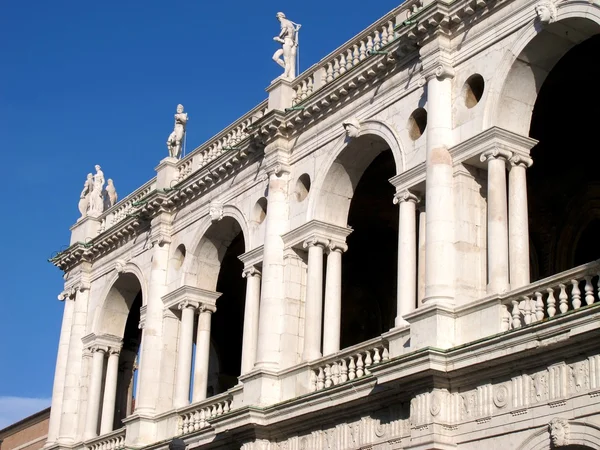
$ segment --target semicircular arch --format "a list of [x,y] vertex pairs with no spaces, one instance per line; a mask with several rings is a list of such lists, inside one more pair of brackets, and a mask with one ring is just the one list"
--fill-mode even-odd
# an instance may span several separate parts
[[[600,450],[600,427],[594,424],[577,421],[568,421],[569,429],[567,438],[568,444],[559,448],[578,450],[591,449],[596,450]],[[553,447],[550,434],[548,430],[548,426],[546,426],[534,432],[518,447],[518,450],[546,450]]]

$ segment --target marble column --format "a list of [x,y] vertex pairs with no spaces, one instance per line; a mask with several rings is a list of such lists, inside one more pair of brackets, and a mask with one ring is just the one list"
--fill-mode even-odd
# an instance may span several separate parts
[[394,199],[394,203],[399,205],[399,226],[398,249],[397,306],[397,315],[395,321],[395,326],[399,328],[408,324],[404,318],[408,314],[414,311],[416,307],[417,295],[417,241],[416,218],[416,205],[419,200],[415,195],[408,191],[404,191],[395,195]]
[[530,284],[529,233],[526,169],[530,167],[533,163],[532,159],[521,155],[514,155],[510,160],[511,166],[509,174],[509,211],[510,215],[509,226],[509,251],[510,273],[510,283],[511,289],[516,289]]
[[99,417],[103,375],[105,354],[109,348],[100,346],[95,346],[90,349],[92,353],[92,364],[91,377],[88,395],[88,406],[83,440],[89,440],[98,436],[98,421]]
[[321,336],[323,309],[323,264],[324,248],[328,245],[328,241],[322,240],[315,237],[304,242],[303,247],[308,249],[308,258],[307,279],[305,309],[305,318],[304,341],[303,361],[311,361],[321,357]]
[[181,322],[179,332],[179,338],[176,381],[174,399],[173,403],[175,408],[181,408],[189,405],[189,398],[191,378],[193,344],[194,320],[198,304],[190,301],[184,301],[177,306],[181,311]]
[[52,402],[50,414],[49,425],[46,445],[48,446],[56,442],[59,437],[63,395],[67,365],[67,361],[69,350],[69,344],[73,315],[75,307],[75,295],[65,292],[59,295],[59,300],[64,301],[64,308],[55,371],[54,381],[52,393]]
[[418,244],[418,275],[417,279],[418,289],[418,307],[422,306],[425,295],[425,273],[426,265],[425,261],[426,257],[426,212],[425,208],[422,204],[419,209],[419,221]]
[[426,228],[426,238],[427,244],[426,253],[425,294],[424,303],[454,304],[455,286],[454,215],[453,172],[453,161],[448,149],[453,145],[452,130],[452,70],[440,66],[427,82],[427,134],[426,157],[426,202],[428,209]]
[[206,399],[207,395],[210,355],[211,325],[211,318],[213,313],[216,312],[216,307],[202,304],[199,309],[198,327],[197,331],[194,378],[193,403],[196,403]]
[[104,397],[102,407],[101,423],[100,428],[100,435],[104,435],[113,431],[115,411],[117,390],[117,384],[119,372],[119,364],[120,348],[109,348],[108,353],[108,358],[104,391]]
[[259,330],[256,361],[256,368],[277,369],[281,366],[282,352],[281,341],[285,331],[285,324],[283,319],[285,315],[284,255],[284,245],[281,236],[287,231],[289,224],[288,185],[290,176],[286,171],[278,174],[273,172],[269,175],[268,196],[268,211],[266,216],[260,309],[259,320]]
[[483,152],[480,158],[482,162],[487,162],[488,168],[487,197],[487,219],[488,281],[488,294],[501,293],[509,290],[509,264],[508,241],[508,214],[506,172],[506,164],[512,155],[509,151],[498,149]]
[[257,344],[258,338],[261,275],[260,271],[253,267],[244,270],[242,276],[247,279],[245,307],[243,326],[243,335],[242,354],[241,375],[248,373],[253,369],[256,359]]
[[329,251],[327,258],[327,264],[325,288],[325,304],[323,334],[323,355],[327,356],[340,351],[341,324],[342,281],[342,255],[348,248],[346,244],[331,243],[328,247]]

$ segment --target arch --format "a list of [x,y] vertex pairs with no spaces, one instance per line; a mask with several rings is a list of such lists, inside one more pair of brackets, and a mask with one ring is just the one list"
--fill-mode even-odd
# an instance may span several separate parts
[[102,300],[96,311],[92,326],[92,332],[98,335],[107,334],[122,338],[124,333],[126,323],[132,304],[137,296],[141,291],[142,301],[142,306],[146,305],[147,299],[147,283],[145,278],[143,272],[138,265],[132,262],[129,262],[122,267],[122,271],[114,274],[111,278],[102,295]]
[[[600,427],[594,424],[580,421],[567,421],[569,425],[568,441],[568,445],[559,447],[560,448],[578,450],[591,449],[600,450]],[[548,428],[546,424],[544,427],[536,431],[525,440],[517,449],[520,450],[546,450],[550,448],[554,448],[551,441],[551,437]]]
[[[493,78],[484,112],[483,129],[498,126],[523,135],[528,135],[534,105],[539,91],[549,72],[554,66],[571,48],[595,34],[600,33],[600,10],[593,3],[573,2],[558,3],[556,22],[542,27],[536,19],[535,9],[531,8],[530,17],[511,48],[509,48],[496,71],[497,76]],[[565,38],[560,43],[558,35],[566,28],[572,28],[578,30],[569,37],[569,46]],[[547,48],[552,48],[554,53],[548,54]],[[554,40],[549,43],[549,38]]]
[[399,137],[392,127],[384,122],[373,120],[368,120],[361,123],[360,131],[357,137],[349,141],[345,136],[340,137],[323,164],[322,169],[316,175],[307,210],[307,220],[315,219],[345,227],[347,220],[352,195],[361,177],[365,170],[378,154],[388,149],[392,152],[396,168],[396,175],[405,171],[405,156]]

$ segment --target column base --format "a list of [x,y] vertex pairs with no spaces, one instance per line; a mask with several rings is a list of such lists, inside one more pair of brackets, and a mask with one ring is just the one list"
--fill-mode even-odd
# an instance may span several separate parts
[[454,308],[442,303],[425,303],[423,307],[418,309],[414,312],[406,315],[405,319],[410,323],[410,347],[412,351],[427,347],[432,347],[442,349],[452,348],[455,344],[455,315]]
[[263,369],[255,369],[255,370],[243,376],[239,377],[239,381],[244,384],[244,394],[243,402],[245,405],[266,406],[275,404],[281,402],[281,383],[276,372]]
[[156,442],[156,420],[152,417],[137,412],[131,416],[127,417],[124,421],[126,428],[126,433],[125,448],[133,449],[145,447]]

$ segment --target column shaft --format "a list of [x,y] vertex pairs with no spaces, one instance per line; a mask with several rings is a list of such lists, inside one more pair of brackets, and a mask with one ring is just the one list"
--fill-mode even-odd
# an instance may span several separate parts
[[191,376],[192,361],[194,324],[195,312],[197,305],[185,302],[180,306],[181,312],[181,322],[180,326],[177,367],[177,375],[175,388],[174,403],[174,408],[181,408],[189,404],[189,399]]
[[258,335],[259,319],[261,276],[258,270],[252,268],[245,271],[243,275],[247,279],[245,308],[243,328],[242,360],[241,367],[241,375],[245,374],[249,372],[253,369],[256,359]]
[[483,153],[481,158],[488,161],[487,211],[488,215],[487,231],[488,237],[488,293],[498,293],[505,292],[509,286],[508,227],[506,171],[506,160],[509,155],[501,154],[499,150]]
[[88,404],[85,429],[83,439],[88,440],[98,436],[98,422],[100,410],[100,402],[105,354],[105,348],[93,348],[91,380],[88,395]]
[[510,214],[509,225],[509,250],[510,272],[510,284],[512,289],[516,289],[524,286],[530,284],[529,245],[528,204],[527,193],[526,168],[531,165],[531,160],[526,160],[518,156],[516,156],[511,159],[512,166],[509,175],[509,210]]
[[417,278],[417,250],[416,221],[416,203],[419,199],[409,192],[405,192],[395,197],[395,202],[400,204],[399,213],[398,264],[397,295],[397,314],[395,322],[395,327],[401,327],[408,323],[404,320],[404,316],[414,311],[416,306]]
[[113,431],[116,400],[118,375],[119,369],[119,352],[112,349],[109,352],[105,382],[104,397],[102,408],[101,424],[100,429],[100,435],[104,435]]
[[304,248],[308,247],[308,267],[305,309],[305,323],[304,342],[303,361],[310,361],[321,357],[321,339],[323,304],[323,259],[324,243],[316,240],[312,240],[305,243]]
[[207,398],[208,376],[210,357],[211,316],[213,311],[205,307],[201,307],[201,311],[199,315],[196,343],[196,350],[194,378],[193,403],[199,402]]
[[427,128],[426,181],[426,202],[428,209],[426,228],[426,248],[425,297],[424,302],[454,303],[454,292],[455,274],[453,268],[455,263],[454,234],[453,162],[448,149],[452,144],[452,80],[441,73],[439,77],[435,76],[428,81],[427,88],[428,119]]
[[418,307],[422,305],[425,294],[425,271],[426,265],[425,261],[426,255],[426,213],[424,209],[421,209],[419,213],[418,258]]
[[325,357],[340,351],[341,324],[342,280],[342,253],[348,248],[344,245],[342,246],[330,245],[330,252],[327,258],[324,320],[323,331],[323,353]]

